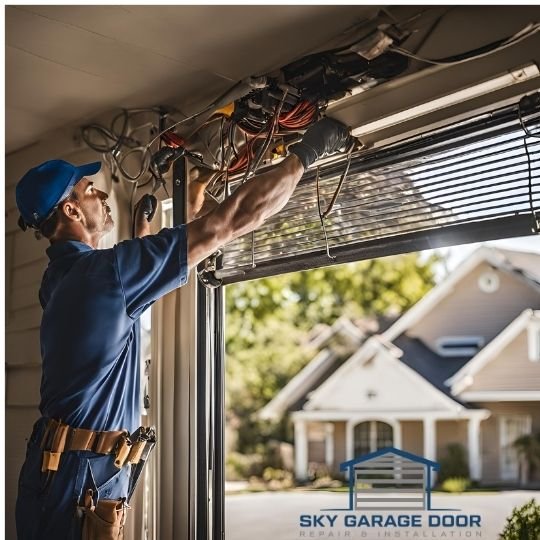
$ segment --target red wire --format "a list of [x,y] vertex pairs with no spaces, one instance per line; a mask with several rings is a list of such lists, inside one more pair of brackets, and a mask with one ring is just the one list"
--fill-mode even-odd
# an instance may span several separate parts
[[[278,120],[274,119],[270,126],[270,130],[275,131],[278,126],[290,130],[296,130],[305,128],[313,121],[317,111],[316,105],[305,100],[299,102],[288,112],[281,114]],[[242,150],[236,160],[232,163],[228,169],[231,174],[237,172],[248,166],[250,161],[254,158],[254,145],[257,139],[268,136],[268,131],[256,133],[250,131],[244,127],[237,125],[246,135],[251,137]]]

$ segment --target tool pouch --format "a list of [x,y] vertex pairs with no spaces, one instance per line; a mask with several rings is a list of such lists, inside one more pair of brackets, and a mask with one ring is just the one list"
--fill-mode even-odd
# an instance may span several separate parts
[[93,498],[93,491],[90,489],[85,492],[84,505],[77,508],[83,519],[81,540],[124,540],[124,528],[127,516],[127,511],[129,507],[125,502],[125,498],[114,500],[98,500],[96,505],[94,505]]

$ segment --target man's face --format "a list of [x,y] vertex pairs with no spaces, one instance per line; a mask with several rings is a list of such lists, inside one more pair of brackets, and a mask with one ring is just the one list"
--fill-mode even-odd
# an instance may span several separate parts
[[99,233],[106,234],[112,230],[114,226],[114,222],[111,215],[111,209],[106,203],[108,194],[96,188],[93,182],[86,178],[82,178],[76,185],[73,192],[76,196],[82,215],[82,222],[90,234]]

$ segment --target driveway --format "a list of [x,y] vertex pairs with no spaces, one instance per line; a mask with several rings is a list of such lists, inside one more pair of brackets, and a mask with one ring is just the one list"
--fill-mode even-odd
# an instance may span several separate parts
[[[379,539],[384,538],[481,538],[485,540],[496,540],[514,506],[520,505],[533,498],[540,502],[540,491],[507,491],[507,492],[452,495],[432,494],[432,508],[447,509],[428,512],[403,510],[391,512],[365,512],[322,510],[327,509],[346,508],[348,503],[348,493],[295,492],[243,494],[226,494],[226,540],[293,540],[307,538]],[[397,519],[398,515],[420,515],[421,527],[415,527],[343,526],[345,516],[357,525],[362,515],[371,520],[376,513],[386,520],[391,513]],[[481,526],[463,526],[429,527],[429,518],[434,523],[443,515],[451,516],[446,518],[448,524],[458,516],[464,522],[470,514],[480,516]],[[321,518],[316,527],[300,527],[300,514],[313,516],[328,515],[335,518],[334,527],[328,527],[328,518]]]

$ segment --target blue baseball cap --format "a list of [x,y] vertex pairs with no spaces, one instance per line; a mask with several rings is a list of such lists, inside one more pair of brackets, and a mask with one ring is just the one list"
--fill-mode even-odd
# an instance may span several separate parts
[[84,177],[96,174],[101,169],[101,162],[94,162],[77,167],[63,160],[51,160],[29,170],[16,185],[16,201],[23,225],[37,228],[49,218],[60,202],[67,198],[76,184]]

